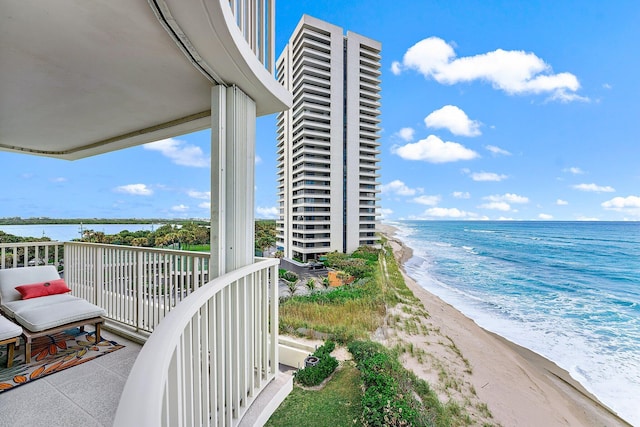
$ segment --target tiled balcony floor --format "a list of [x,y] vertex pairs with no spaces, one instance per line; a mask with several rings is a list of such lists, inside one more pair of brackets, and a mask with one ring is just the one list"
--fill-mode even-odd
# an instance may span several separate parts
[[[0,394],[0,426],[23,427],[75,427],[112,426],[119,400],[130,370],[142,346],[103,329],[103,336],[126,346],[121,349],[77,366],[73,367]],[[18,351],[23,351],[22,345]]]

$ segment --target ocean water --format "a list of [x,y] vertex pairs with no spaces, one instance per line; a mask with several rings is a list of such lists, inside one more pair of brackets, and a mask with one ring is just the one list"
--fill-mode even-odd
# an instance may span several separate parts
[[399,228],[398,237],[414,250],[414,257],[405,264],[406,272],[423,287],[452,305],[483,327],[536,352],[553,361],[566,370],[604,403],[633,425],[640,426],[640,222],[514,222],[402,221],[389,224]]

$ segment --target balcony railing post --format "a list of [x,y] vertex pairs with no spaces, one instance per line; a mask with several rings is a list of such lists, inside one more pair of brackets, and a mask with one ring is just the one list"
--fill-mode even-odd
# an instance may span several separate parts
[[104,306],[103,298],[105,285],[104,274],[104,248],[98,247],[94,253],[95,254],[94,269],[94,296],[93,294],[95,304],[101,307],[105,307]]
[[277,265],[270,267],[268,277],[270,289],[270,307],[271,311],[270,315],[271,343],[271,373],[275,375],[278,371],[278,360],[279,362],[278,345],[279,320],[278,316],[279,306],[279,293],[278,284]]
[[134,318],[135,326],[136,330],[144,330],[143,324],[144,300],[144,285],[141,281],[142,275],[144,256],[143,251],[138,251],[136,259],[137,261],[137,277],[133,277],[132,283],[135,288],[136,292],[135,319]]

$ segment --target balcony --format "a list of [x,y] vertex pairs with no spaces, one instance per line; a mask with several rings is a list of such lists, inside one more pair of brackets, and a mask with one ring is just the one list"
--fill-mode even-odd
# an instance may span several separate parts
[[[70,418],[66,425],[117,425],[144,426],[179,425],[179,420],[194,425],[214,424],[219,425],[236,425],[256,399],[270,400],[278,395],[277,390],[287,391],[291,377],[278,375],[278,286],[271,286],[277,282],[277,259],[263,259],[209,281],[209,254],[204,253],[73,242],[36,242],[15,244],[0,244],[3,268],[50,263],[64,267],[64,279],[74,294],[106,309],[105,337],[127,346],[118,351],[3,393],[0,406],[3,413],[20,414],[19,421],[26,425],[39,425],[45,420],[60,419],[60,407],[65,406],[62,420]],[[34,395],[40,397],[38,411],[30,410]]]
[[[217,237],[210,254],[200,255],[179,252],[68,243],[1,246],[2,269],[50,263],[64,266],[66,279],[73,292],[106,309],[110,332],[146,342],[129,374],[129,363],[117,361],[119,351],[111,355],[113,369],[95,369],[106,376],[86,375],[88,362],[66,376],[79,403],[64,390],[65,376],[50,376],[2,395],[0,402],[3,417],[14,417],[18,424],[111,425],[121,388],[115,377],[127,378],[115,425],[237,424],[251,405],[278,376],[277,311],[273,294],[277,260],[254,260],[253,251],[254,198],[255,117],[290,109],[292,96],[275,78],[275,2],[271,0],[235,1],[176,0],[88,2],[62,0],[52,3],[25,0],[1,4],[0,70],[0,150],[74,160],[211,128],[211,170],[219,173],[212,179],[211,228]],[[18,406],[12,396],[21,396],[32,407]],[[84,409],[77,420],[67,407]],[[36,412],[37,421],[27,422],[24,415]],[[38,411],[32,408],[36,396]]]

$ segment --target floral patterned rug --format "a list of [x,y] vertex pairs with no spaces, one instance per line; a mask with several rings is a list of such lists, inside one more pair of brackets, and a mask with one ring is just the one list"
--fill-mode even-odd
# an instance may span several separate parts
[[7,346],[0,346],[0,393],[46,376],[83,363],[125,347],[113,341],[103,340],[96,344],[94,332],[82,332],[77,328],[37,338],[32,341],[32,355],[30,364],[24,364],[24,343],[20,341],[20,347],[14,351],[14,360],[12,368],[7,368]]

